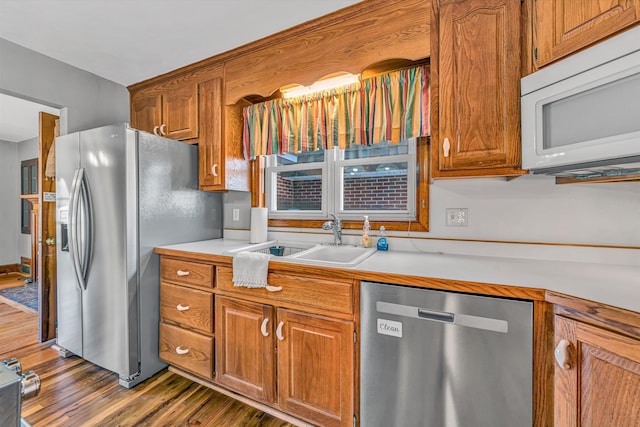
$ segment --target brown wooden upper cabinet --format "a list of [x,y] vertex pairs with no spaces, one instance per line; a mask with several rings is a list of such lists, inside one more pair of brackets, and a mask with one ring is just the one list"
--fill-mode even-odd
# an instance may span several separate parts
[[199,138],[198,119],[199,115],[198,94],[199,88],[197,83],[192,83],[181,84],[160,85],[149,91],[143,91],[131,97],[131,119],[132,127],[161,136],[179,140],[187,140]]
[[199,147],[199,176],[200,188],[204,190],[217,191],[235,190],[242,191],[249,191],[249,168],[248,161],[244,159],[244,155],[242,143],[243,119],[242,108],[250,103],[241,100],[236,105],[224,106],[223,80],[220,76],[200,83],[201,93],[200,97],[201,133]]
[[534,59],[537,48],[537,66],[542,66],[575,52],[636,24],[640,23],[640,0],[577,1],[567,0],[535,0],[535,32],[537,36],[537,46],[534,46]]
[[432,146],[432,178],[518,175],[526,172],[521,170],[520,129],[520,0],[433,0],[433,7],[431,40]]

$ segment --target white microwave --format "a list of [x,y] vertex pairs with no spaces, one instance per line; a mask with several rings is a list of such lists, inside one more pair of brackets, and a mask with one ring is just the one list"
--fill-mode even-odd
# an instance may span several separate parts
[[640,173],[640,25],[521,79],[522,167],[536,173],[578,177],[631,174]]

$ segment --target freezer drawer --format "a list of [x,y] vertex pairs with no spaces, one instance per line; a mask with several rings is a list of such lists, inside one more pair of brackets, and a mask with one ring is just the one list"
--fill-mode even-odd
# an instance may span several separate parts
[[470,426],[483,427],[512,427],[532,425],[532,302],[447,292],[367,282],[361,283],[361,425],[367,427],[386,426],[463,427]]

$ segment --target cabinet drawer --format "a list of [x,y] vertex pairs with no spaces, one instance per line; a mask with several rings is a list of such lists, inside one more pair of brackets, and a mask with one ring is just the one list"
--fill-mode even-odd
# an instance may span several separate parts
[[173,326],[161,322],[160,328],[159,355],[161,359],[170,364],[184,369],[207,378],[212,378],[213,368],[213,338],[209,337]]
[[350,279],[341,281],[320,278],[288,275],[276,273],[269,273],[268,278],[269,285],[283,288],[273,293],[263,288],[256,288],[236,287],[233,283],[233,273],[231,268],[218,267],[217,275],[217,288],[224,290],[271,299],[275,301],[286,301],[342,313],[353,313],[352,299],[353,295],[353,283]]
[[177,323],[209,334],[213,333],[213,294],[209,292],[183,287],[162,282],[160,289],[160,315],[162,319]]
[[199,286],[209,288],[213,288],[213,266],[205,264],[164,258],[164,256],[161,261],[161,278],[175,283]]

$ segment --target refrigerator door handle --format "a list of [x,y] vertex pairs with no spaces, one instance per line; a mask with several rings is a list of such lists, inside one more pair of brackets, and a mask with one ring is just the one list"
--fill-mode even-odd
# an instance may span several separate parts
[[79,257],[78,226],[79,219],[78,216],[78,208],[80,193],[80,182],[82,173],[82,169],[76,169],[73,178],[71,188],[70,200],[69,227],[68,231],[69,235],[69,250],[76,279],[76,284],[82,292],[82,281],[80,261]]
[[81,170],[80,186],[81,190],[81,200],[84,218],[84,229],[82,234],[84,237],[82,258],[80,262],[82,281],[82,285],[85,291],[87,288],[87,280],[89,268],[93,253],[93,241],[94,237],[93,216],[93,208],[92,201],[86,174],[82,168]]

